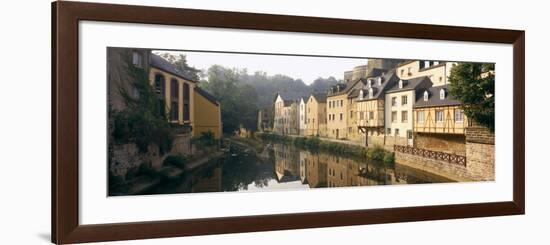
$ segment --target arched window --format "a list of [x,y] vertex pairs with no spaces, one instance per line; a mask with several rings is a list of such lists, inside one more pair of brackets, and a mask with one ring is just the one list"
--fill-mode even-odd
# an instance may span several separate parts
[[423,97],[424,101],[428,101],[429,95],[428,91],[425,91]]
[[190,87],[188,83],[184,82],[183,85],[183,120],[190,120]]
[[177,100],[178,98],[178,83],[177,79],[171,79],[170,84],[170,89],[171,99],[173,100]]
[[170,82],[170,95],[171,100],[170,115],[170,119],[173,121],[178,120],[179,111],[178,102],[179,98],[178,94],[179,88],[177,79],[171,79]]
[[362,100],[363,98],[363,90],[360,90],[359,93],[359,100]]
[[162,74],[158,73],[156,75],[155,73],[154,87],[155,93],[159,95],[158,98],[159,114],[163,117],[167,116],[166,115],[166,106],[164,98],[165,98],[165,86],[166,86],[165,82],[165,78]]
[[445,91],[446,90],[442,89],[440,91],[440,98],[441,100],[445,99]]
[[373,88],[370,88],[369,91],[369,98],[372,98],[373,96]]
[[164,95],[165,85],[165,79],[163,75],[159,73],[155,75],[155,79],[154,88],[156,93]]
[[398,83],[399,89],[401,89],[403,88],[403,81],[401,80],[399,80],[399,85]]

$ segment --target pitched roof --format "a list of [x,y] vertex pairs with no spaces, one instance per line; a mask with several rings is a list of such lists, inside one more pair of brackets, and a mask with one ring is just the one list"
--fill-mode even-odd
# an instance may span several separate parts
[[285,107],[290,105],[295,102],[299,102],[302,97],[302,96],[296,93],[292,92],[277,92],[273,100],[275,101],[279,95],[282,99]]
[[327,96],[326,93],[314,93],[310,95],[313,96],[318,103],[326,103]]
[[406,80],[402,80],[403,82],[403,87],[399,89],[399,81],[392,87],[387,90],[387,93],[397,92],[404,91],[413,90],[421,88],[427,88],[432,86],[432,83],[430,79],[426,76],[421,76],[423,77],[419,77]]
[[[463,104],[454,97],[454,96],[449,93],[449,85],[441,85],[443,86],[432,87],[420,90],[419,89],[416,95],[416,101],[413,108],[431,107],[438,106],[450,106],[459,105]],[[445,96],[443,100],[440,99],[440,92],[442,88],[445,92]],[[428,91],[428,100],[424,102],[424,92]]]
[[190,78],[185,74],[179,70],[171,63],[165,59],[153,53],[151,53],[150,58],[150,65],[154,67],[164,71],[180,77],[186,80],[193,82],[198,82],[195,80]]
[[275,94],[275,100],[279,94],[280,95],[282,99],[286,101],[286,100],[299,101],[302,96],[302,95],[297,93],[293,91],[284,91],[282,92],[280,91]]
[[376,77],[380,76],[388,71],[386,69],[374,68],[369,72],[370,73],[366,76],[369,78],[372,77]]
[[[368,78],[366,84],[368,84],[368,80],[372,79],[372,83],[371,86],[373,90],[373,96],[368,98],[368,89],[366,85],[362,88],[352,92],[348,97],[353,98],[358,96],[362,89],[364,95],[363,100],[384,99],[384,95],[387,90],[395,85],[399,79],[397,77],[395,74],[395,70],[390,70],[380,76]],[[381,85],[378,85],[377,79],[381,77],[382,81]]]
[[290,106],[296,101],[292,100],[283,100],[283,104],[285,107]]
[[195,87],[194,90],[201,95],[214,104],[218,106],[220,105],[220,104],[215,97],[206,91],[202,89],[199,87]]

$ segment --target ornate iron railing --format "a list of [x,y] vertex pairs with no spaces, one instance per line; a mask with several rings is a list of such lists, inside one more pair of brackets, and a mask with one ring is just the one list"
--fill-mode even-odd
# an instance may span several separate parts
[[464,166],[466,166],[466,157],[464,156],[453,154],[442,152],[429,150],[408,146],[398,145],[394,145],[394,151],[419,156],[436,160],[443,161],[453,164]]

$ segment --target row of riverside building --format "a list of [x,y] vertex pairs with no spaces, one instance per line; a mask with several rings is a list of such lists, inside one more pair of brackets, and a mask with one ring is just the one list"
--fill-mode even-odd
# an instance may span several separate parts
[[273,108],[259,110],[259,127],[261,131],[271,131],[277,134],[311,136],[350,141],[367,146],[375,144],[390,147],[395,145],[412,146],[465,156],[465,129],[468,124],[468,119],[460,107],[461,103],[449,93],[449,77],[452,67],[457,63],[425,60],[403,60],[369,59],[367,65],[359,66],[344,73],[344,82],[330,87],[328,91],[299,98],[292,98],[281,92],[275,96]]

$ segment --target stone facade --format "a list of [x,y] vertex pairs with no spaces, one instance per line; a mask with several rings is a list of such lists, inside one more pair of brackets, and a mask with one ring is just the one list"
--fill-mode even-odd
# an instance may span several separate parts
[[180,154],[188,154],[192,153],[191,140],[191,133],[181,134],[176,136],[173,142],[171,150],[168,154],[161,154],[158,147],[154,144],[150,144],[146,153],[140,153],[137,146],[134,144],[113,144],[110,150],[110,163],[109,170],[116,176],[125,177],[128,172],[139,167],[142,164],[149,164],[149,166],[155,169],[161,169],[165,157],[169,154],[175,155]]
[[465,156],[466,155],[466,151],[465,136],[458,134],[442,134],[416,133],[414,143],[416,148],[428,149],[453,154]]
[[396,150],[395,155],[396,163],[406,165],[420,170],[425,171],[456,181],[460,181],[460,182],[476,180],[474,175],[470,174],[469,170],[464,166],[456,164],[451,164],[444,161],[427,158],[420,156],[398,152]]
[[[494,134],[490,132],[487,128],[477,126],[466,128],[465,143],[462,147],[460,143],[461,139],[457,138],[453,139],[443,138],[438,138],[432,135],[431,137],[424,136],[416,137],[416,143],[418,148],[434,150],[438,147],[445,147],[457,150],[464,149],[464,155],[466,158],[466,165],[453,164],[445,161],[432,159],[416,155],[408,154],[395,151],[396,162],[443,176],[447,178],[459,181],[491,181],[495,180],[495,157]],[[448,135],[442,135],[442,137],[452,137]]]
[[495,180],[495,155],[494,134],[490,132],[487,128],[476,126],[474,127],[468,127],[466,130],[466,153],[468,170],[474,175],[483,180]]
[[125,177],[130,170],[135,169],[142,164],[150,164],[151,167],[158,169],[162,166],[162,162],[163,158],[160,156],[158,147],[154,145],[149,145],[147,153],[140,153],[138,147],[134,144],[121,144],[117,145],[112,145],[109,170],[116,176]]

